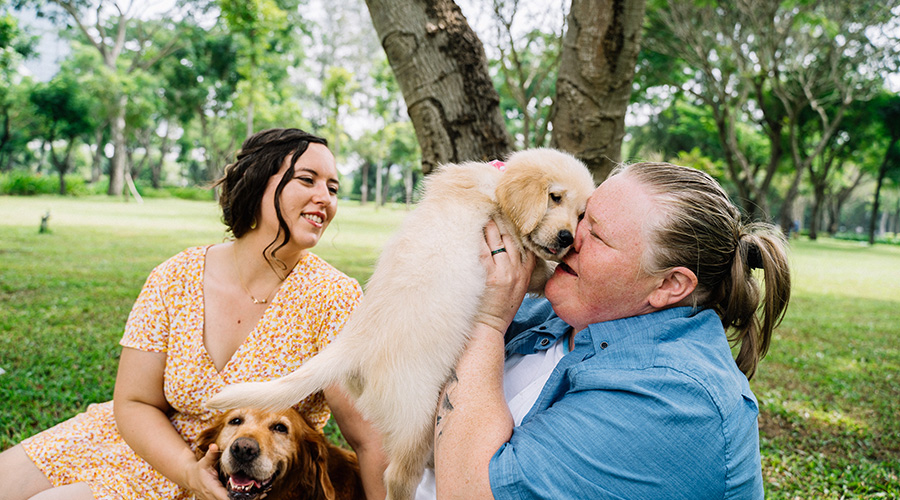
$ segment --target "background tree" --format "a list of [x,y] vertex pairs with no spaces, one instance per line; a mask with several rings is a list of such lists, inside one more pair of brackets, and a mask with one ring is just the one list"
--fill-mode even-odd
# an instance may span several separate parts
[[[496,32],[496,48],[499,52],[498,57],[490,62],[497,75],[495,83],[501,98],[500,105],[509,130],[512,134],[517,148],[539,147],[548,146],[550,139],[550,119],[555,109],[553,98],[556,93],[556,80],[564,28],[564,11],[533,13],[520,9],[520,0],[492,0],[491,10]],[[546,31],[540,26],[529,29],[522,37],[516,35],[517,19],[531,26],[537,25],[536,15],[547,17],[559,15],[558,30]]]
[[868,231],[868,238],[870,246],[875,243],[875,229],[880,208],[881,192],[885,179],[890,176],[896,179],[900,177],[900,149],[897,144],[900,140],[900,97],[894,96],[883,105],[880,111],[883,125],[889,138],[888,144],[886,149],[876,177],[876,187],[873,199]]
[[[66,185],[65,176],[71,168],[72,153],[80,136],[90,135],[93,125],[89,112],[89,106],[81,92],[81,88],[71,74],[61,73],[48,83],[36,86],[29,97],[36,109],[36,114],[42,119],[52,164],[58,173],[60,184],[60,194],[66,195]],[[65,141],[62,154],[57,151],[57,140]]]
[[[867,99],[877,87],[872,77],[887,71],[886,62],[897,49],[895,44],[885,43],[873,30],[887,25],[896,2],[858,2],[852,6],[823,1],[741,0],[735,2],[653,2],[648,17],[648,47],[682,62],[681,71],[688,72],[690,78],[677,77],[673,83],[710,109],[716,125],[728,175],[738,192],[738,197],[748,214],[771,218],[770,201],[779,195],[782,201],[779,211],[783,228],[789,229],[793,215],[792,204],[801,187],[801,181],[834,135],[847,108],[854,101]],[[741,124],[750,124],[768,137],[769,160],[761,164],[753,161],[739,135]],[[782,188],[780,193],[773,193],[775,177],[781,175],[782,157],[790,154],[791,181],[778,183]]]
[[11,170],[15,152],[22,150],[28,139],[24,133],[22,95],[29,84],[26,82],[23,86],[23,78],[18,72],[18,68],[23,61],[33,54],[37,39],[24,32],[15,18],[10,13],[0,13],[0,171]]
[[413,0],[366,0],[373,23],[402,92],[422,153],[422,169],[426,174],[441,163],[480,159],[487,160],[502,157],[512,148],[512,141],[505,127],[499,106],[499,97],[490,77],[483,45],[471,28],[457,5],[451,0],[420,2]]
[[551,145],[572,153],[584,162],[592,172],[596,182],[601,182],[621,159],[621,147],[625,132],[625,117],[630,99],[636,62],[640,47],[645,5],[644,0],[599,1],[573,0],[567,23],[556,86],[555,112],[551,119],[553,126]]
[[[126,37],[130,25],[143,23],[141,19],[135,17],[139,8],[135,1],[130,2],[126,5],[117,0],[93,2],[85,0],[47,0],[47,4],[40,0],[35,4],[44,10],[50,3],[58,6],[78,29],[86,41],[98,51],[106,68],[112,72],[122,71],[125,75],[137,69],[145,69],[151,66],[160,58],[172,51],[177,37],[177,31],[173,29],[165,31],[171,36],[170,43],[163,45],[149,43],[163,26],[159,25],[153,32],[138,29],[130,31],[138,37],[130,40]],[[111,109],[110,134],[114,150],[110,168],[108,195],[122,195],[125,179],[125,171],[127,155],[125,130],[128,95],[120,88],[113,88],[116,95]],[[135,50],[128,50],[129,59],[120,69],[119,64],[120,57],[126,50],[126,44]],[[62,17],[55,10],[45,10],[52,17],[62,23]]]
[[[645,41],[648,51],[654,53],[653,61],[668,58],[678,63],[666,62],[669,71],[656,73],[656,77],[668,84],[676,86],[710,111],[729,179],[736,189],[739,201],[750,216],[761,215],[766,219],[769,215],[769,190],[781,159],[782,149],[780,110],[765,99],[769,72],[775,62],[764,57],[779,54],[769,48],[782,44],[797,13],[790,11],[781,16],[775,16],[780,0],[762,0],[753,6],[746,2],[701,2],[691,1],[672,3],[652,1],[649,7]],[[749,119],[766,130],[770,145],[769,160],[761,164],[753,161],[740,138],[740,125]],[[749,112],[750,100],[755,95],[758,101],[768,105],[756,109],[766,112],[754,115]],[[764,33],[758,34],[751,28],[765,24]],[[750,22],[748,16],[758,16],[757,22]],[[754,47],[757,55],[751,57]]]
[[257,130],[254,123],[257,106],[266,101],[269,94],[274,93],[278,82],[284,78],[273,78],[279,72],[273,71],[272,66],[283,69],[283,65],[277,63],[277,58],[284,54],[292,37],[298,4],[293,0],[218,0],[218,4],[229,31],[239,39],[237,54],[239,62],[237,68],[242,78],[238,90],[246,110],[246,135],[250,136]]

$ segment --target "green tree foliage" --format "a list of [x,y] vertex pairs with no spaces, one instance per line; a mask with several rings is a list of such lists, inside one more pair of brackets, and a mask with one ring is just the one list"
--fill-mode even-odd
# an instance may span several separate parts
[[236,38],[238,59],[237,70],[241,77],[238,87],[240,103],[246,111],[246,128],[248,137],[256,130],[254,123],[257,107],[267,102],[267,96],[277,92],[278,83],[284,80],[284,64],[280,59],[289,50],[294,26],[290,23],[296,18],[297,0],[218,0],[222,18],[225,22],[229,32]]
[[[37,38],[29,35],[21,30],[16,19],[9,13],[0,13],[0,171],[6,171],[12,168],[14,156],[22,152],[25,144],[29,138],[24,125],[27,119],[27,112],[21,104],[24,100],[22,96],[31,82],[24,81],[17,71],[20,64],[33,53]],[[4,2],[0,2],[1,8]]]
[[518,148],[542,147],[550,144],[550,123],[555,107],[553,98],[556,94],[556,77],[562,45],[562,30],[565,22],[559,21],[559,31],[552,31],[547,28],[539,27],[527,30],[524,35],[518,36],[515,28],[523,22],[532,24],[537,20],[529,17],[531,13],[521,8],[518,0],[493,0],[491,4],[492,16],[496,30],[496,48],[499,56],[489,61],[494,77],[494,81],[500,95],[500,106],[508,128]]
[[[892,23],[898,2],[864,1],[851,4],[816,0],[791,1],[785,0],[740,0],[736,2],[701,1],[669,2],[651,1],[648,6],[644,54],[637,81],[645,96],[656,95],[682,97],[707,109],[713,121],[726,172],[748,214],[769,218],[779,213],[783,228],[789,227],[794,214],[793,203],[801,190],[803,178],[812,174],[825,181],[834,177],[814,170],[834,162],[825,150],[833,141],[851,104],[869,99],[883,83],[879,76],[890,70],[889,61],[897,57],[898,45],[887,42],[881,30]],[[768,157],[760,162],[753,148],[756,141],[747,141],[747,127],[768,140]],[[771,207],[773,202],[780,202],[778,209]]]
[[[71,74],[60,73],[48,83],[37,85],[31,92],[30,99],[35,107],[37,116],[41,117],[52,163],[59,175],[60,183],[60,194],[66,195],[65,176],[71,168],[72,152],[79,138],[90,134],[95,125],[89,113],[90,106],[80,86]],[[62,154],[58,153],[57,140],[65,141]]]

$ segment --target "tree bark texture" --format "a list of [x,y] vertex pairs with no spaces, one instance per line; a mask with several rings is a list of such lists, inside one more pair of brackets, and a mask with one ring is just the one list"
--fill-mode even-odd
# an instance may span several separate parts
[[629,102],[640,43],[646,0],[573,0],[567,22],[568,28],[564,39],[557,82],[556,111],[552,119],[553,131],[551,143],[554,147],[570,152],[587,164],[597,183],[602,182],[616,164],[621,161],[621,146],[625,131],[625,116]]
[[512,149],[512,141],[506,129],[499,105],[499,95],[491,81],[483,45],[471,28],[457,5],[451,0],[366,0],[372,20],[402,93],[422,151],[422,170],[426,174],[442,163],[453,163],[471,160],[489,160],[501,158]]

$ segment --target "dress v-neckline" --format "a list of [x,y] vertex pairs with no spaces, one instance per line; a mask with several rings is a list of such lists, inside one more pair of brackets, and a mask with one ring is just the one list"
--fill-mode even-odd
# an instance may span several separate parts
[[199,292],[195,297],[199,302],[194,305],[200,309],[199,320],[200,324],[198,329],[199,335],[199,342],[205,359],[209,366],[220,378],[224,378],[229,369],[252,338],[256,336],[260,327],[267,318],[269,312],[279,301],[282,291],[294,274],[302,259],[298,263],[291,271],[279,287],[254,326],[236,349],[228,360],[223,364],[221,369],[217,368],[215,361],[209,351],[205,342],[206,311],[205,296],[205,274],[208,251],[214,245],[208,245],[204,250],[200,265],[200,279]]

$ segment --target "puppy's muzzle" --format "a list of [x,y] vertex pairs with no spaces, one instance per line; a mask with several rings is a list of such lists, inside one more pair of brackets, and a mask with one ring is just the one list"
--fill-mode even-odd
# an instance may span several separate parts
[[258,442],[252,438],[242,437],[234,441],[231,446],[231,454],[236,461],[242,464],[246,464],[255,460],[260,455],[260,450]]

